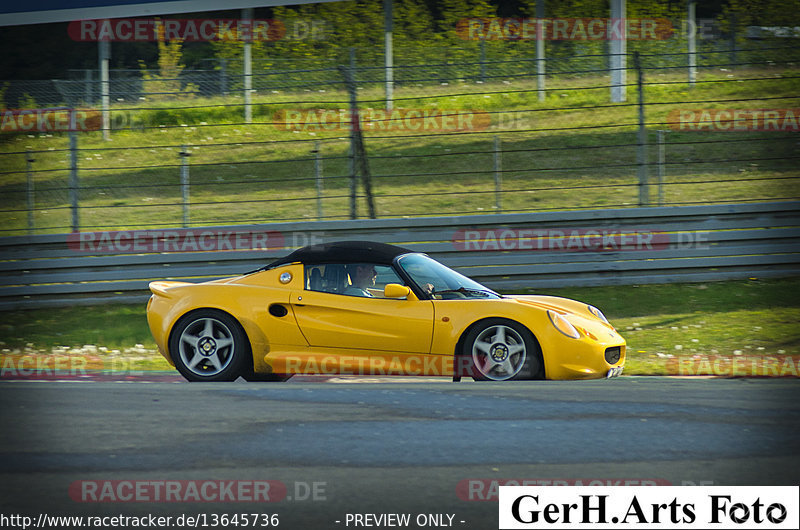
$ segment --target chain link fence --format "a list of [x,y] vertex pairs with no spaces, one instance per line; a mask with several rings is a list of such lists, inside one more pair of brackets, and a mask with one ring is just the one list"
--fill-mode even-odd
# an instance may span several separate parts
[[[546,99],[539,101],[534,43],[470,42],[456,48],[417,50],[417,64],[395,58],[393,110],[386,110],[382,56],[373,50],[344,50],[333,58],[254,65],[251,119],[246,119],[241,66],[232,61],[184,71],[178,79],[149,78],[138,71],[111,71],[109,139],[103,138],[97,72],[77,71],[67,80],[13,82],[6,85],[5,98],[30,111],[4,114],[4,134],[0,139],[0,235],[337,219],[366,216],[368,201],[374,200],[377,218],[780,200],[797,199],[797,149],[800,47],[795,39],[748,40],[746,47],[719,40],[698,45],[696,82],[689,84],[687,53],[678,42],[662,41],[629,47],[625,102],[610,101],[609,55],[606,44],[548,43]],[[354,112],[339,65],[354,66],[358,112]],[[353,126],[362,133],[363,149],[353,150]],[[398,58],[412,57],[415,50],[399,50]],[[365,171],[373,192],[364,192]]]
[[[393,77],[396,86],[467,82],[487,82],[531,78],[537,75],[538,62],[534,42],[480,41],[440,47],[397,47],[394,54]],[[253,62],[252,89],[254,94],[268,94],[275,90],[342,89],[343,81],[336,67],[343,64],[357,67],[359,82],[363,84],[383,83],[385,79],[384,55],[374,48],[344,48],[326,56],[302,59],[277,57]],[[147,69],[111,69],[109,81],[110,101],[132,103],[172,95],[187,95],[206,97],[241,95],[244,89],[244,75],[241,57],[233,60],[205,59],[201,68],[184,68],[177,78],[160,79],[158,71]],[[799,38],[760,37],[744,39],[698,39],[695,57],[697,68],[704,69],[787,65],[798,63],[800,52],[794,44]],[[3,82],[5,108],[15,108],[56,106],[98,105],[101,97],[100,75],[97,69],[71,70],[68,79],[36,80],[8,80]],[[548,76],[594,76],[601,70],[610,68],[610,41],[585,43],[569,41],[545,43],[545,71]],[[629,52],[638,51],[643,54],[645,66],[652,69],[685,70],[689,68],[689,56],[685,39],[671,39],[652,42],[642,41],[628,44]],[[157,84],[174,81],[175,88],[165,92],[157,89]]]

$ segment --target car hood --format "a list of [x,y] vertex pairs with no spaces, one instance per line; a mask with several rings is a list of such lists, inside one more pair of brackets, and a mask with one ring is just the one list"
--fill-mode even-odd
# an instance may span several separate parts
[[585,303],[565,298],[541,295],[510,295],[505,297],[517,303],[533,306],[545,310],[553,310],[562,313],[572,314],[593,320],[600,320],[588,310],[589,305]]

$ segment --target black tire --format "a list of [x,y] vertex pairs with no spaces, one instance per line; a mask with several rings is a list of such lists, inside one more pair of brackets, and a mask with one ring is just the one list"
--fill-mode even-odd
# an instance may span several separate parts
[[475,381],[497,381],[542,379],[544,375],[544,366],[540,346],[530,330],[517,322],[501,318],[491,318],[478,323],[471,328],[462,342],[461,358],[455,360],[459,365],[466,368],[464,375],[471,375]]
[[243,329],[237,320],[230,315],[221,311],[212,309],[202,309],[191,312],[180,319],[174,327],[169,340],[169,351],[177,369],[188,381],[201,382],[232,381],[244,373],[248,364],[252,367],[252,355],[249,341]]

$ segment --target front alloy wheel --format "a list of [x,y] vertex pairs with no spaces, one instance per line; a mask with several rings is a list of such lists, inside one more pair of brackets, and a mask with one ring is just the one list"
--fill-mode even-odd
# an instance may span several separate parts
[[170,342],[170,352],[178,370],[188,381],[232,381],[240,375],[243,364],[250,354],[249,342],[240,325],[230,316],[217,310],[201,310],[192,313],[180,320],[173,333]]
[[541,377],[541,355],[535,339],[527,329],[517,323],[503,319],[491,319],[473,329],[466,338],[464,355],[471,356],[474,379],[480,380],[504,381],[514,379],[533,379]]

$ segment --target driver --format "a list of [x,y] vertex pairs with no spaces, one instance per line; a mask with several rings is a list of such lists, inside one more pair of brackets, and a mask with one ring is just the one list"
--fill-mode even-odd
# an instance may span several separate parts
[[373,294],[368,289],[374,286],[377,278],[377,274],[374,265],[366,264],[349,264],[346,269],[351,280],[351,284],[345,290],[343,294],[352,296],[373,297]]

